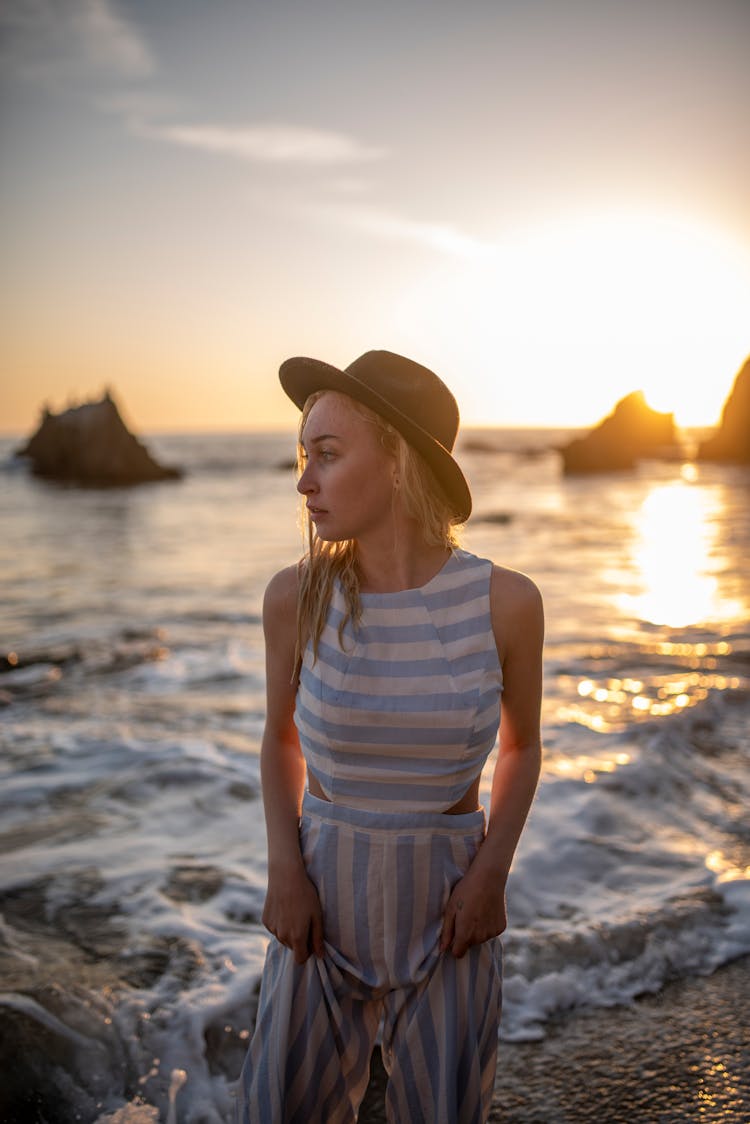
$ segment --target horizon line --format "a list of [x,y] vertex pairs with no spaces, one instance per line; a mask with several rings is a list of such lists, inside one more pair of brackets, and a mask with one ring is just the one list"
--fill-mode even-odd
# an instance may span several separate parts
[[[265,425],[240,428],[229,426],[150,428],[128,429],[136,437],[203,436],[239,436],[265,434],[281,436],[296,433],[296,428],[282,425]],[[460,442],[461,435],[469,431],[532,431],[545,432],[592,430],[598,427],[603,419],[594,422],[566,423],[561,424],[522,422],[494,423],[465,422],[461,424],[457,438]],[[39,428],[38,424],[31,430],[0,429],[0,440],[18,439],[23,440],[32,436]],[[688,433],[719,428],[720,422],[682,425],[675,421],[674,426],[677,433]]]

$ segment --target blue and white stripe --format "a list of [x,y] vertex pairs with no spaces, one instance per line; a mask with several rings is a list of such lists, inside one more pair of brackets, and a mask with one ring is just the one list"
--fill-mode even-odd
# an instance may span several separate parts
[[267,954],[255,1031],[237,1090],[237,1124],[354,1124],[368,1082],[370,1057],[380,1027],[384,1063],[389,1076],[386,1093],[386,1116],[392,1124],[480,1124],[488,1119],[495,1073],[501,994],[501,946],[498,938],[473,946],[461,960],[438,949],[443,913],[453,886],[465,873],[484,837],[484,811],[462,815],[373,812],[339,806],[305,794],[300,835],[303,857],[323,907],[325,955],[296,965],[292,951],[272,939]]
[[309,644],[304,656],[294,715],[309,773],[316,778],[328,799],[352,807],[386,810],[445,811],[458,801],[480,773],[498,734],[502,674],[491,625],[489,591],[492,562],[456,549],[440,572],[422,588],[386,594],[361,594],[363,616],[358,628],[348,621],[339,644],[338,631],[345,609],[342,591],[337,583],[315,661]]

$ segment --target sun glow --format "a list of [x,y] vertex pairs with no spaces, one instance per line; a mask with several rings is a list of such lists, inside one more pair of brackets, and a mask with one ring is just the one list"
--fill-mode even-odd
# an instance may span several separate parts
[[750,261],[720,232],[665,216],[614,212],[570,217],[505,238],[459,265],[433,273],[409,294],[400,311],[412,328],[434,339],[435,362],[447,355],[453,368],[445,373],[460,389],[464,418],[480,422],[512,420],[511,412],[545,425],[592,425],[629,391],[641,388],[652,408],[674,412],[678,425],[715,424],[734,377],[750,347],[747,313],[750,302]]
[[712,571],[715,531],[715,499],[709,491],[679,480],[653,488],[644,500],[640,513],[637,539],[632,557],[639,592],[620,595],[620,607],[642,619],[675,627],[733,618],[740,610],[740,606],[720,597],[718,578]]

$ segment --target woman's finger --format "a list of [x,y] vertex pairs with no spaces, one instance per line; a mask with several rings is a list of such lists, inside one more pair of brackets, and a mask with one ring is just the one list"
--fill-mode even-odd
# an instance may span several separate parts
[[450,950],[453,956],[459,959],[463,957],[471,943],[465,931],[466,927],[465,923],[461,925],[461,918],[457,916],[453,932],[453,938],[450,946]]
[[294,954],[295,960],[297,964],[304,964],[310,955],[308,944],[307,934],[304,938],[297,937],[293,939],[290,946]]

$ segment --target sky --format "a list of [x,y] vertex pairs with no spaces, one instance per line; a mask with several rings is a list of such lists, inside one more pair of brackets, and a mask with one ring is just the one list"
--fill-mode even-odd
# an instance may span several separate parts
[[292,425],[297,413],[278,387],[277,366],[290,355],[310,355],[343,367],[371,347],[399,351],[434,369],[452,387],[467,425],[592,425],[633,388],[684,425],[714,424],[750,344],[750,5],[746,0],[452,0],[4,0],[0,19],[0,431],[29,433],[44,402],[57,410],[112,388],[126,418],[138,431],[246,429]]

